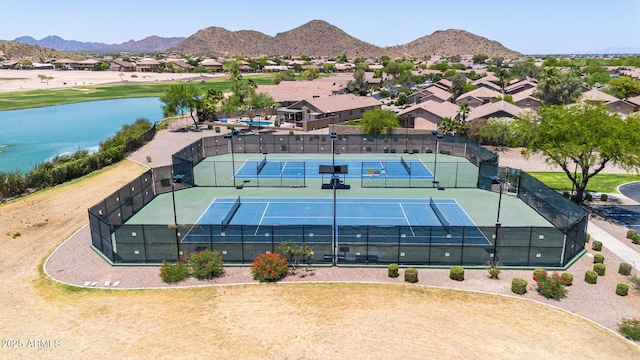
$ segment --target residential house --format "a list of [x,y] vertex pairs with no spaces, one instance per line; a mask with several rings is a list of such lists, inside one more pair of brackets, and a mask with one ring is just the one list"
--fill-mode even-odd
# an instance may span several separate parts
[[126,72],[134,71],[136,66],[132,63],[127,61],[121,60],[110,60],[106,62],[108,64],[111,71]]
[[469,114],[468,119],[469,121],[477,119],[483,118],[487,119],[493,117],[508,117],[515,118],[523,114],[527,111],[517,106],[507,102],[503,100],[493,103],[488,103],[472,109]]
[[413,93],[408,96],[408,103],[415,104],[431,100],[438,102],[443,102],[451,100],[452,95],[451,93],[435,85],[430,86],[422,89]]
[[85,59],[87,60],[80,61],[76,63],[75,70],[95,70],[95,65],[101,62],[101,60],[95,59]]
[[217,61],[213,59],[205,59],[199,63],[199,66],[201,66],[207,69],[207,72],[222,72],[222,63]]
[[345,121],[361,119],[366,111],[373,110],[377,108],[381,108],[382,103],[371,97],[363,97],[350,94],[344,94],[319,97],[321,96],[303,99],[285,108],[277,108],[277,117],[284,122],[294,122],[297,127],[301,127],[305,131],[328,127],[332,124]]
[[403,127],[425,130],[437,130],[440,123],[446,118],[454,118],[459,110],[459,106],[446,101],[444,102],[439,102],[431,100],[428,100],[412,106],[398,113],[398,117]]
[[487,76],[485,77],[477,80],[472,83],[474,85],[479,88],[484,87],[501,93],[502,90],[500,86],[491,81],[489,81],[490,77],[491,76]]
[[620,99],[616,97],[603,92],[596,89],[592,89],[587,91],[582,94],[581,100],[602,103],[606,104],[609,107],[610,111],[619,113],[624,114],[629,114],[636,110],[634,104],[628,102]]
[[139,72],[151,72],[161,68],[162,64],[159,62],[153,59],[145,59],[138,61],[136,64],[136,71]]
[[523,81],[518,81],[514,83],[512,83],[505,88],[505,92],[508,94],[514,95],[515,94],[529,89],[533,89],[537,88],[537,83],[527,80],[521,80]]
[[317,97],[325,97],[342,94],[346,93],[346,84],[351,77],[347,76],[334,76],[326,78],[316,79],[312,81],[283,81],[276,85],[259,85],[255,92],[265,92],[275,99],[278,103],[280,107],[287,107],[303,99],[307,99]]
[[484,87],[480,87],[462,94],[456,99],[455,104],[459,105],[465,101],[471,108],[477,107],[490,102],[494,99],[501,97],[502,95],[501,93],[491,89]]
[[640,111],[640,95],[637,96],[628,98],[627,97],[627,102],[635,106],[634,112],[635,111]]
[[77,60],[65,59],[59,59],[54,62],[54,64],[60,64],[59,68],[63,70],[75,70],[78,62]]
[[523,91],[517,93],[512,95],[513,101],[515,105],[523,109],[529,109],[537,112],[539,107],[542,105],[542,101],[534,96],[533,95],[537,88],[530,88],[530,89]]

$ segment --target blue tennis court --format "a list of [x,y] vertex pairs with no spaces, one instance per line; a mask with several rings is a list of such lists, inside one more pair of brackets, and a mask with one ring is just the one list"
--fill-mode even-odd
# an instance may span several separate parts
[[[425,164],[419,159],[406,159],[402,158],[395,160],[386,159],[382,160],[339,159],[335,161],[335,165],[348,165],[348,178],[374,177],[401,178],[399,179],[418,178],[428,180],[434,179],[433,174]],[[319,170],[320,165],[331,165],[331,160],[313,160],[285,159],[269,160],[265,157],[260,159],[247,159],[236,172],[236,178],[253,178],[257,177],[266,178],[295,178],[303,176],[307,178],[320,177]]]
[[[340,227],[374,226],[385,227],[407,227],[409,237],[424,233],[430,227],[438,228],[442,236],[442,243],[461,243],[463,237],[465,243],[484,245],[489,244],[488,240],[454,199],[338,199],[336,203],[336,224],[339,232]],[[246,225],[257,226],[255,232],[260,232],[260,226],[289,225],[333,225],[333,200],[324,198],[241,198],[216,198],[184,237],[182,242],[199,242],[199,225],[217,225],[221,226]]]

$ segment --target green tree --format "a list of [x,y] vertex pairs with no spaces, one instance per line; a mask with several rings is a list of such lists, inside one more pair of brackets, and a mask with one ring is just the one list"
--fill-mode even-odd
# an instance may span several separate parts
[[[543,106],[540,110],[540,121],[533,115],[523,118],[519,127],[528,143],[525,155],[540,153],[545,157],[548,163],[559,166],[576,187],[576,202],[581,203],[584,192],[590,179],[611,164],[630,171],[638,171],[640,164],[640,114],[623,117],[617,113],[611,113],[606,105],[586,102],[567,106]],[[577,176],[574,176],[574,166],[578,166]]]
[[523,61],[515,64],[511,67],[509,71],[512,78],[516,78],[522,80],[530,78],[538,79],[542,72],[542,68],[535,65],[535,60],[530,57]]
[[396,115],[393,111],[389,110],[377,109],[373,109],[365,112],[361,121],[359,122],[362,127],[365,134],[381,134],[387,129],[395,128],[399,127],[398,119]]
[[400,93],[398,96],[396,102],[395,100],[395,105],[397,106],[401,106],[405,105],[408,101],[408,96],[404,93]]
[[319,69],[317,68],[308,68],[308,69],[304,71],[299,75],[303,78],[309,81],[316,79],[319,77]]
[[538,83],[536,95],[543,100],[544,105],[555,105],[570,104],[576,102],[582,94],[581,87],[582,83],[578,74],[574,71],[561,72],[555,67],[546,67],[542,76]]
[[401,73],[401,69],[400,65],[397,62],[394,61],[390,62],[384,67],[383,72],[394,78],[395,78]]
[[499,86],[501,87],[503,97],[505,95],[505,91],[506,87],[509,83],[511,81],[511,77],[510,73],[506,70],[501,68],[496,68],[495,75],[498,79],[497,81]]
[[365,77],[365,71],[361,69],[357,69],[354,74],[354,80],[347,82],[347,92],[354,93],[360,95],[367,95],[367,83]]
[[465,136],[468,134],[468,129],[466,121],[459,119],[454,119],[450,117],[445,117],[442,122],[438,125],[438,129],[444,133],[448,133],[452,135],[456,135]]
[[334,63],[325,62],[322,66],[323,71],[326,72],[335,72],[337,69]]
[[454,69],[448,69],[443,73],[443,77],[446,78],[452,77],[456,75],[457,71]]
[[209,88],[203,97],[197,101],[197,116],[200,121],[216,121],[216,112],[220,104],[224,99],[224,95],[222,91],[211,88]]
[[450,91],[451,91],[453,95],[453,99],[457,99],[459,96],[465,92],[465,87],[467,83],[467,79],[465,75],[461,73],[455,75],[452,80],[452,85]]
[[336,59],[337,62],[342,63],[346,63],[348,60],[346,54],[345,54],[338,56]]
[[474,64],[484,63],[489,57],[488,55],[480,53],[473,55],[472,60]]
[[278,107],[278,102],[266,92],[260,92],[258,93],[254,93],[251,97],[249,103],[249,108],[252,110],[251,117],[257,113],[264,117],[264,111],[268,109],[272,109]]
[[197,126],[197,122],[194,116],[193,111],[198,107],[198,100],[201,94],[199,89],[194,83],[179,83],[181,84],[170,85],[160,97],[160,99],[163,104],[162,108],[165,117],[173,116],[180,114],[183,118],[185,110],[189,110],[190,115],[195,125]]
[[290,70],[283,71],[276,73],[272,81],[272,83],[276,85],[283,81],[295,81],[295,76],[293,70],[289,69]]
[[592,72],[587,78],[587,83],[589,86],[604,85],[608,84],[611,79],[610,74],[607,72]]
[[616,93],[620,94],[622,98],[626,98],[634,96],[640,93],[640,82],[628,76],[625,76],[614,79],[611,79],[608,84],[608,87]]
[[468,116],[471,111],[471,108],[468,103],[464,102],[462,102],[459,107],[459,108],[456,113],[456,117],[459,117],[462,121],[466,122],[466,120]]

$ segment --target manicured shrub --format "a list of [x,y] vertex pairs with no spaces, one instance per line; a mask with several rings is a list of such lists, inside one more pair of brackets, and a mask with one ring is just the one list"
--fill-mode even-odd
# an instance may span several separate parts
[[585,233],[585,243],[588,243],[590,240],[590,235],[589,233]]
[[597,276],[598,276],[596,272],[591,270],[587,270],[585,273],[585,282],[589,283],[590,284],[596,284],[597,282]]
[[622,262],[624,263],[620,263],[618,272],[619,274],[627,276],[631,274],[632,266],[631,264]]
[[281,253],[270,253],[268,254],[259,254],[254,260],[252,264],[252,272],[254,279],[255,279],[261,282],[267,282],[278,281],[286,275],[288,270],[287,260]]
[[624,283],[618,283],[616,289],[615,293],[618,295],[622,296],[626,296],[628,293],[629,285]]
[[182,259],[175,263],[169,263],[164,260],[160,269],[159,275],[164,282],[169,283],[176,283],[181,281],[185,279],[189,274],[188,266],[185,261]]
[[608,199],[608,195],[603,193],[603,194],[600,195],[600,200],[604,202],[606,202]]
[[537,291],[541,294],[547,298],[550,298],[558,300],[566,296],[566,290],[564,285],[568,280],[556,272],[550,275],[545,270],[533,277],[537,284]]
[[191,254],[188,263],[193,276],[199,279],[210,279],[219,276],[223,273],[223,262],[222,257],[219,251],[204,250]]
[[501,271],[501,267],[499,263],[500,262],[489,262],[486,268],[489,274],[492,279],[497,279],[499,278],[499,274]]
[[604,255],[600,254],[595,254],[594,257],[594,263],[603,263],[604,261]]
[[595,263],[593,269],[598,275],[599,276],[603,276],[605,275],[606,267],[604,264],[600,263]]
[[634,235],[633,235],[632,239],[632,243],[635,244],[640,244],[640,234],[636,234]]
[[601,251],[602,249],[602,242],[598,241],[593,241],[592,244],[592,250],[597,251]]
[[594,201],[593,200],[593,195],[590,193],[586,193],[585,196],[585,201],[590,202]]
[[533,272],[533,277],[535,280],[536,276],[538,276],[543,273],[546,273],[546,270],[541,268],[535,268]]
[[215,125],[214,130],[216,133],[220,133],[221,131],[221,130],[219,126],[216,126]]
[[454,266],[450,268],[450,273],[449,277],[453,280],[459,281],[463,281],[464,279],[464,268],[460,266]]
[[393,263],[388,265],[388,276],[394,278],[399,277],[399,268],[398,264]]
[[563,285],[567,286],[571,286],[573,281],[573,275],[570,273],[566,272],[562,274],[562,278],[564,279]]
[[527,285],[528,285],[527,281],[521,278],[515,278],[512,280],[511,291],[519,295],[524,295],[527,291]]
[[629,339],[634,340],[640,340],[640,320],[635,318],[629,319],[623,318],[621,323],[619,325],[619,332]]
[[635,230],[628,230],[626,234],[626,238],[629,239],[633,239],[633,238],[637,233],[637,231]]
[[293,135],[294,133],[293,129],[292,131],[291,129],[289,132],[289,135]]
[[404,277],[406,282],[414,283],[418,282],[418,270],[414,268],[407,268],[406,270],[405,268]]

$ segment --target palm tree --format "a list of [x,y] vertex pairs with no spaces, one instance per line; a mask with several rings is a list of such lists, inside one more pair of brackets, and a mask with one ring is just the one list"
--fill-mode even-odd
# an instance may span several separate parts
[[456,114],[456,116],[460,117],[463,122],[466,122],[466,119],[469,114],[471,110],[471,109],[468,103],[464,102],[462,102]]
[[458,126],[457,121],[453,119],[450,117],[445,117],[439,125],[437,129],[442,130],[443,133],[449,133],[455,136],[455,132]]

